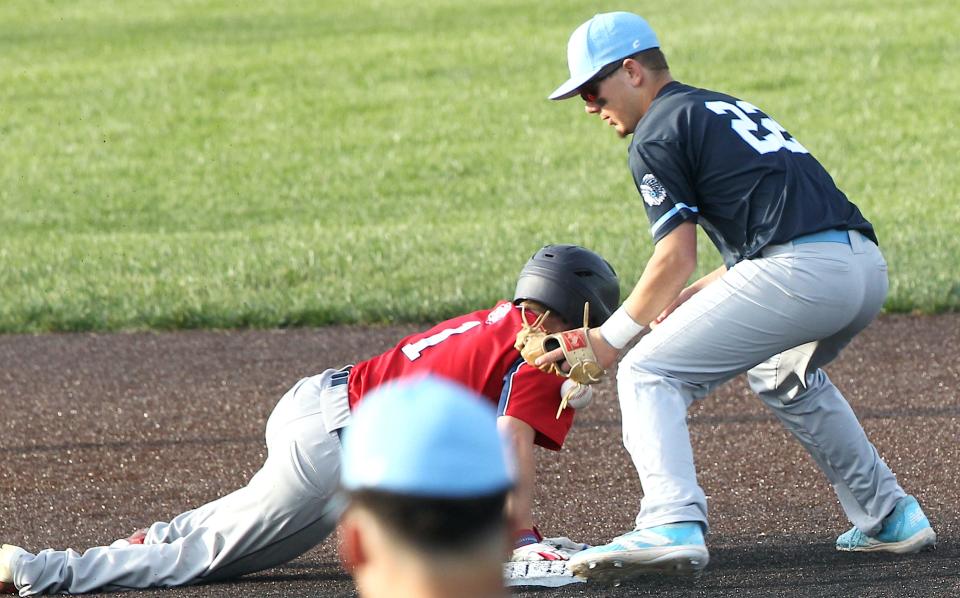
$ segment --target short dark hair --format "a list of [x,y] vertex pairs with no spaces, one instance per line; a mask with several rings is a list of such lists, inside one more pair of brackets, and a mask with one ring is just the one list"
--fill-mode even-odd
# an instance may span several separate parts
[[665,56],[659,47],[655,47],[634,54],[627,57],[635,60],[648,70],[657,71],[661,71],[670,70]]
[[393,535],[407,544],[424,552],[446,551],[476,542],[504,529],[506,522],[505,506],[507,495],[506,490],[487,495],[465,498],[438,498],[407,495],[368,489],[364,489],[350,493],[351,504],[371,512]]

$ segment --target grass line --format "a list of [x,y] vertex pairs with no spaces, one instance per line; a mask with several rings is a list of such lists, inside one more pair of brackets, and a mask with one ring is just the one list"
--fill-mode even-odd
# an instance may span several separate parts
[[[545,242],[580,243],[604,253],[630,287],[651,253],[648,225],[625,163],[625,145],[574,102],[550,103],[544,97],[565,77],[565,42],[572,28],[597,11],[623,8],[613,3],[542,2],[375,1],[209,1],[40,3],[10,0],[0,4],[0,332],[313,325],[431,320],[487,304],[512,292],[513,279],[527,257]],[[740,95],[766,110],[818,157],[877,228],[892,276],[887,311],[928,313],[960,310],[960,173],[952,158],[960,154],[955,114],[960,113],[960,39],[953,0],[852,2],[720,3],[692,0],[681,11],[666,5],[645,7],[679,80]],[[719,264],[715,250],[701,240],[701,273]]]

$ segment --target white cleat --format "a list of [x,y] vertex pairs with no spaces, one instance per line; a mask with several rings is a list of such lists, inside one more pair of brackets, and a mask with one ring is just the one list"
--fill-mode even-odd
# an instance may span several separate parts
[[586,550],[571,557],[570,568],[576,576],[591,580],[612,583],[648,574],[689,575],[700,573],[709,562],[709,554],[705,545],[701,524],[694,522],[684,522],[637,530],[615,538],[611,543]]

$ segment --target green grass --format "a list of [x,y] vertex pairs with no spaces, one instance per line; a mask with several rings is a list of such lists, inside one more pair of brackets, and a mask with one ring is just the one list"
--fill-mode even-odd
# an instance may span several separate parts
[[[544,97],[566,77],[565,44],[571,30],[595,12],[622,8],[613,3],[503,1],[215,2],[7,1],[0,5],[0,332],[301,325],[429,320],[485,305],[511,293],[514,276],[530,254],[546,242],[573,242],[599,250],[616,266],[628,291],[652,251],[646,218],[625,164],[625,144],[573,102],[550,103]],[[960,113],[960,39],[953,0],[923,2],[701,2],[645,6],[679,80],[745,97],[770,113],[820,159],[877,228],[892,271],[887,310],[932,312],[960,309],[960,175],[955,164],[960,148],[956,115]],[[701,273],[720,264],[714,249],[702,242]]]

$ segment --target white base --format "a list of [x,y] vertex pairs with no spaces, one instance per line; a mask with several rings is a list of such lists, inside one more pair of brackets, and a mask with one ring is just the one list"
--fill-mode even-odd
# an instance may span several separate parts
[[505,585],[509,587],[524,586],[559,587],[575,583],[585,583],[584,579],[574,577],[567,561],[531,561],[529,562],[509,562],[504,565],[504,575]]

